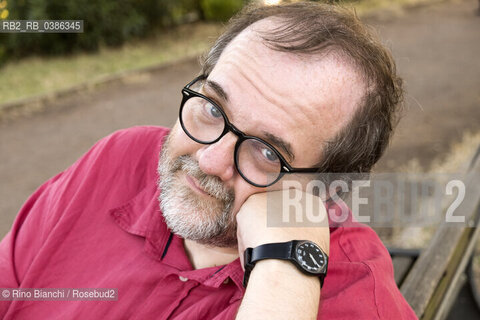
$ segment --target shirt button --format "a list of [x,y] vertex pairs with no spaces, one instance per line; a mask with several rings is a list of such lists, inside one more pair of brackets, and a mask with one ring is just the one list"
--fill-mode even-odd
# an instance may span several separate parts
[[179,275],[179,280],[183,282],[189,281],[188,280],[188,278],[180,276]]

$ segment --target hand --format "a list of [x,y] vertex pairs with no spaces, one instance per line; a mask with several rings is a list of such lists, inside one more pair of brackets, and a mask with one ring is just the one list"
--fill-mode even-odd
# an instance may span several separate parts
[[[280,190],[254,194],[249,197],[244,203],[240,209],[236,217],[237,221],[237,232],[238,248],[242,269],[244,265],[243,257],[245,249],[249,247],[253,248],[266,243],[285,242],[293,240],[309,240],[319,245],[326,254],[329,255],[329,244],[330,236],[326,209],[324,205],[317,206],[317,210],[322,210],[325,217],[322,222],[313,227],[267,227],[267,209],[270,210],[269,214],[275,213],[282,216],[282,210],[290,209],[282,207],[283,192],[288,192],[288,190]],[[300,207],[302,211],[302,216],[306,216],[305,212],[308,206],[305,205],[305,200]],[[303,191],[297,190],[302,193],[302,200],[308,199]],[[321,200],[317,197],[309,195],[320,203]],[[321,212],[316,212],[315,215],[323,214]]]

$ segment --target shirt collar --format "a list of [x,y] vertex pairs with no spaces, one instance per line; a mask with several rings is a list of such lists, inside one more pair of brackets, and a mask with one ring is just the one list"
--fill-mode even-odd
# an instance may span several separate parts
[[151,182],[133,198],[123,205],[114,209],[110,210],[110,214],[119,226],[125,231],[131,234],[146,238],[145,245],[145,250],[151,254],[157,260],[161,260],[162,254],[166,246],[170,233],[163,219],[158,202],[159,191],[155,182]]

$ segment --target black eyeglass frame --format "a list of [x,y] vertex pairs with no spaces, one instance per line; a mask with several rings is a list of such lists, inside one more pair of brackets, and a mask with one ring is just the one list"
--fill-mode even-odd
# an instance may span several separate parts
[[[272,185],[278,181],[287,173],[318,173],[320,168],[300,168],[292,167],[275,147],[263,139],[253,136],[247,135],[235,127],[229,120],[223,109],[213,100],[198,92],[194,91],[189,88],[199,80],[204,80],[208,77],[204,75],[200,75],[185,86],[182,90],[182,94],[183,96],[179,112],[179,118],[183,131],[194,141],[198,143],[207,145],[216,143],[226,134],[230,132],[234,133],[238,138],[238,139],[235,145],[234,154],[234,160],[237,171],[242,177],[245,180],[253,186],[265,188]],[[276,155],[280,161],[280,171],[278,177],[272,182],[266,185],[263,185],[255,183],[246,177],[239,168],[238,159],[238,150],[240,145],[243,141],[252,139],[262,143],[269,147]],[[219,110],[224,120],[224,129],[217,139],[209,142],[202,141],[192,136],[185,127],[182,117],[182,112],[185,104],[191,97],[197,97],[205,99]]]

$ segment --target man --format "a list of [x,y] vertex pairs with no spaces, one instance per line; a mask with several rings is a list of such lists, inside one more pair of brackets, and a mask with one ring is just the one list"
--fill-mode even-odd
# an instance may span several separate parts
[[[311,3],[298,3],[293,5],[247,9],[234,19],[206,57],[201,75],[184,87],[179,119],[172,130],[154,127],[139,127],[117,132],[99,142],[71,167],[50,180],[36,191],[22,208],[11,230],[0,245],[0,288],[118,288],[118,301],[1,301],[0,314],[6,319],[49,318],[230,319],[310,319],[319,317],[329,319],[410,319],[416,317],[394,284],[392,265],[387,252],[373,231],[352,221],[328,227],[324,224],[308,228],[270,228],[267,223],[267,203],[281,198],[282,180],[293,172],[368,172],[381,155],[388,142],[395,120],[395,112],[402,95],[401,83],[390,55],[354,16],[341,8]],[[326,201],[329,212],[343,209],[336,202]]]

